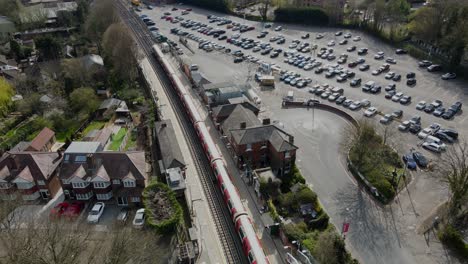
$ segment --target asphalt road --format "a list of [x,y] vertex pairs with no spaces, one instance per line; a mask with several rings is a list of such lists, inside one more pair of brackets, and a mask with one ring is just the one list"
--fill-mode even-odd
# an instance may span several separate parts
[[[278,82],[274,91],[258,91],[262,99],[262,116],[267,116],[282,123],[285,129],[295,135],[295,143],[300,146],[297,162],[307,180],[314,188],[331,217],[331,221],[340,229],[344,221],[351,223],[350,232],[346,239],[353,255],[364,263],[444,263],[444,258],[441,251],[426,248],[422,237],[407,232],[408,221],[399,220],[404,215],[419,215],[406,212],[408,208],[403,206],[402,213],[397,213],[398,205],[394,204],[383,209],[375,205],[365,192],[361,191],[352,177],[348,174],[341,156],[339,143],[342,139],[343,128],[348,125],[346,121],[328,112],[318,110],[313,113],[304,109],[280,109],[280,99],[292,89],[297,97],[311,97],[306,89],[298,89]],[[439,74],[432,74],[418,68],[416,60],[406,55],[400,56],[394,54],[394,49],[376,39],[361,33],[350,31],[354,36],[358,35],[362,36],[362,41],[355,43],[351,40],[349,45],[333,47],[336,54],[346,53],[346,47],[353,45],[369,48],[369,54],[364,57],[371,68],[368,72],[360,72],[357,68],[353,70],[363,81],[374,80],[383,87],[388,83],[383,76],[373,76],[369,73],[385,62],[372,59],[374,54],[381,50],[398,60],[397,65],[392,65],[391,70],[404,75],[411,71],[416,72],[418,83],[414,88],[407,87],[405,83],[398,83],[397,88],[413,97],[413,104],[405,106],[386,100],[383,93],[378,95],[365,94],[359,88],[350,88],[349,83],[339,84],[334,79],[326,79],[324,75],[318,75],[311,71],[307,72],[283,63],[284,56],[274,59],[244,50],[244,54],[250,54],[262,59],[273,62],[285,69],[300,72],[305,77],[311,77],[315,83],[324,83],[345,88],[345,94],[348,98],[357,99],[367,98],[384,113],[399,109],[405,110],[404,119],[416,114],[421,115],[423,127],[435,122],[447,127],[455,128],[463,134],[468,127],[468,121],[464,113],[452,120],[448,121],[415,110],[416,102],[420,100],[431,101],[438,98],[449,105],[458,100],[465,102],[467,98],[461,81],[442,81]],[[234,64],[232,58],[224,53],[215,51],[208,53],[197,48],[199,43],[188,40],[195,54],[183,49],[192,62],[198,64],[202,73],[212,82],[232,81],[245,83],[248,75],[253,75],[256,67],[246,63]],[[279,34],[285,35],[287,42],[281,45],[284,51],[293,39],[299,39],[304,32],[309,32],[313,38],[317,32],[326,34],[323,40],[308,39],[322,47],[331,39],[335,39],[335,29],[283,25],[284,30],[278,33],[271,30],[269,35],[261,41],[267,42],[270,37]],[[163,12],[169,11],[173,7],[167,6],[162,10],[142,11],[153,19],[163,34],[176,41],[178,37],[169,33],[169,29],[180,26],[159,19]],[[397,133],[393,141],[398,141],[398,150],[405,151],[417,146],[418,140],[415,136]],[[214,12],[194,8],[192,12],[183,18],[207,23],[206,15]],[[419,189],[419,195],[429,209],[429,203],[439,199],[436,194],[428,204],[424,199],[424,192],[434,185],[434,180],[428,179],[423,182],[425,189]],[[242,36],[255,37],[261,29],[261,23],[245,22],[258,28],[253,32],[242,33]],[[204,39],[213,40],[234,50],[240,48],[204,35]],[[357,118],[362,118],[362,111],[354,112],[348,111]],[[357,54],[350,54],[348,61],[358,58]],[[438,156],[423,152],[436,160]],[[180,16],[180,12],[176,10],[172,16]],[[183,29],[200,36],[199,32]],[[235,22],[243,19],[231,17]],[[228,36],[238,32],[228,31]],[[398,124],[391,124],[394,128]]]

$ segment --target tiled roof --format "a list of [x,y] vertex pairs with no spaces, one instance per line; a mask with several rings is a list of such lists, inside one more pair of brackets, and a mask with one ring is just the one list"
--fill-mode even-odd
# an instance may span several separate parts
[[21,171],[26,167],[28,167],[33,178],[37,180],[46,180],[50,178],[50,177],[60,164],[61,158],[58,153],[54,152],[36,152],[32,151],[28,152],[19,152],[9,151],[4,155],[0,161],[0,170],[4,170],[6,166],[12,174],[12,178],[16,178]]
[[28,166],[26,167],[24,167],[21,172],[17,175],[16,179],[18,179],[19,178],[29,182],[33,182],[34,180],[34,179],[30,170]]
[[104,166],[101,165],[97,171],[96,176],[105,180],[110,181],[110,178],[107,172],[107,171]]
[[44,127],[38,135],[32,140],[30,145],[28,149],[32,150],[39,151],[55,136],[55,132],[50,129],[46,127]]
[[5,166],[1,169],[0,170],[0,179],[3,180],[7,180],[7,178],[11,176],[11,173],[8,167],[6,166]]
[[122,101],[123,100],[121,100],[114,98],[111,98],[104,100],[99,107],[99,110],[106,109],[108,109],[113,106],[118,107]]
[[147,180],[145,155],[144,151],[129,151],[127,152],[99,152],[87,154],[88,157],[86,161],[76,163],[73,154],[70,154],[70,158],[68,162],[64,162],[61,167],[59,175],[60,179],[68,179],[73,176],[76,170],[82,167],[87,177],[95,177],[96,175],[102,177],[101,172],[105,170],[110,180],[117,179],[122,179],[131,174],[134,179],[141,180]]
[[264,126],[249,127],[245,129],[235,129],[230,131],[233,137],[237,144],[241,145],[248,144],[252,144],[258,142],[269,141],[272,146],[274,147],[277,152],[283,152],[289,150],[297,149],[297,147],[289,142],[289,135],[283,132],[274,125],[266,125]]
[[260,122],[256,116],[253,112],[247,109],[246,109],[241,105],[236,105],[235,107],[226,119],[222,124],[222,127],[225,132],[235,129],[239,129],[242,122],[246,122],[246,127],[251,127],[260,124]]

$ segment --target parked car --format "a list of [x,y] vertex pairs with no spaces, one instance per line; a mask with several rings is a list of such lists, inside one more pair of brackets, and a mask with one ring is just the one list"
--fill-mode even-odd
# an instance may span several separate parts
[[395,81],[400,81],[401,79],[401,75],[399,74],[395,74],[395,76],[393,76],[392,80]]
[[118,215],[117,216],[117,220],[118,222],[122,222],[123,223],[127,221],[129,213],[129,209],[126,207],[122,207]]
[[389,124],[393,119],[391,115],[389,114],[385,114],[380,120],[379,122],[383,124]]
[[460,102],[456,102],[448,109],[454,111],[456,113],[458,113],[461,109],[462,107],[462,103]]
[[409,79],[407,79],[407,85],[410,86],[415,85],[417,81],[415,80],[417,79],[411,78]]
[[360,101],[355,101],[353,102],[349,105],[349,109],[352,110],[357,110],[361,108],[362,106]]
[[443,77],[440,77],[444,80],[448,80],[455,79],[457,75],[455,74],[457,73],[450,72],[448,73],[447,73],[441,76]]
[[406,50],[402,49],[398,49],[394,52],[399,55],[406,54],[408,53]]
[[432,64],[434,65],[431,65],[427,67],[427,71],[432,72],[440,71],[442,70],[442,66],[437,64]]
[[387,64],[388,63],[395,64],[398,62],[393,58],[390,57],[386,59]]
[[426,106],[426,101],[421,101],[416,105],[416,109],[419,110],[424,110]]
[[86,205],[82,202],[78,201],[75,201],[71,203],[71,204],[66,210],[63,215],[63,217],[67,218],[70,220],[72,220],[78,218],[83,210],[85,206]]
[[137,210],[135,216],[133,220],[133,226],[136,228],[142,228],[144,224],[145,218],[145,209],[143,208]]
[[433,142],[432,143],[426,142],[425,141],[422,145],[422,147],[430,151],[437,153],[441,153],[442,151],[442,147],[439,145]]
[[428,162],[425,156],[420,152],[413,152],[413,157],[415,161],[419,167],[424,168],[426,168],[428,164]]
[[437,117],[441,117],[445,112],[445,108],[441,106],[441,107],[436,108],[433,113],[433,115]]
[[377,114],[377,108],[375,107],[369,107],[369,109],[368,107],[364,113],[364,116],[369,117],[371,117]]
[[347,48],[347,50],[348,52],[352,52],[356,50],[356,46],[351,46]]
[[403,121],[398,127],[399,130],[402,131],[407,131],[410,127],[410,122],[408,121]]
[[406,165],[408,169],[415,170],[417,169],[417,165],[416,161],[415,161],[412,153],[404,154],[402,158]]
[[444,133],[441,132],[437,132],[432,135],[438,138],[444,142],[449,143],[453,143],[456,141],[453,138]]
[[410,120],[410,126],[409,131],[414,134],[417,134],[421,129],[421,128],[420,124],[416,124],[412,123],[411,122]]
[[57,219],[61,217],[65,212],[66,210],[70,205],[70,204],[66,202],[63,202],[59,203],[51,209],[49,216],[52,219]]
[[357,79],[353,79],[350,83],[350,86],[355,87],[360,85],[362,81],[361,78],[355,78]]
[[419,67],[427,68],[428,67],[433,64],[432,63],[432,62],[427,60],[423,60],[418,62]]
[[393,118],[401,118],[403,114],[403,110],[395,110],[395,111],[391,113],[393,114],[391,114]]
[[455,116],[456,112],[452,111],[454,110],[449,109],[445,111],[441,116],[443,119],[448,120],[452,119]]
[[407,74],[406,77],[408,79],[415,78],[416,76],[417,75],[413,72],[411,72]]
[[370,67],[370,65],[366,64],[364,64],[360,66],[359,69],[361,71],[365,71],[369,69]]
[[452,129],[440,129],[439,132],[446,134],[451,137],[455,140],[459,139],[458,138],[458,134],[459,136],[458,132]]
[[87,220],[88,224],[89,223],[95,224],[98,223],[100,218],[102,215],[104,211],[105,205],[103,202],[97,202],[92,208],[88,215]]

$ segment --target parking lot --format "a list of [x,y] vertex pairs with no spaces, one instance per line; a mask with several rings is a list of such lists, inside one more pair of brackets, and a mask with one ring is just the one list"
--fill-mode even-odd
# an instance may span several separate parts
[[[219,20],[211,23],[205,10],[197,10],[181,16],[181,11],[168,6],[162,10],[142,12],[154,20],[162,34],[177,42],[178,36],[169,32],[176,27],[182,32],[187,32],[190,45],[195,54],[187,50],[181,44],[182,49],[211,81],[224,81],[228,79],[238,81],[247,80],[248,71],[253,76],[252,69],[264,62],[271,63],[273,67],[300,77],[304,81],[291,79],[285,74],[277,74],[276,90],[279,100],[290,90],[295,91],[296,97],[320,97],[326,102],[332,94],[324,92],[311,94],[309,90],[320,85],[322,89],[328,87],[339,87],[344,89],[342,96],[349,100],[344,105],[350,106],[352,102],[360,102],[367,99],[382,116],[402,109],[403,115],[388,125],[397,127],[402,122],[416,115],[421,117],[420,130],[436,122],[443,128],[455,128],[459,133],[468,128],[467,118],[460,110],[450,121],[440,117],[444,113],[431,108],[428,113],[416,109],[416,105],[423,100],[428,105],[436,100],[440,100],[443,108],[448,109],[457,101],[464,102],[466,97],[463,91],[463,83],[460,79],[444,80],[440,77],[446,72],[429,72],[424,68],[418,66],[418,61],[405,54],[396,54],[396,49],[371,37],[355,31],[335,29],[328,31],[324,28],[305,27],[289,25],[281,25],[281,31],[275,24],[266,29],[264,24],[256,22],[244,22],[239,18],[222,16],[232,22],[255,29],[244,32],[233,30],[236,26]],[[198,22],[214,29],[224,30],[225,34],[206,35],[200,32],[204,25],[187,27],[180,26],[187,20]],[[407,137],[407,150],[423,143],[416,137],[411,135]],[[365,109],[359,104],[354,111],[349,112],[360,119]],[[364,91],[363,86],[371,80],[378,89]],[[416,84],[407,86],[408,73],[414,73]],[[198,48],[203,39],[213,43],[205,50]],[[353,79],[361,79],[360,83],[352,88],[350,84]],[[347,56],[345,63],[337,63],[341,55]],[[367,54],[357,55],[359,49],[367,49]],[[294,49],[301,45],[305,47],[302,53]],[[358,68],[367,64],[370,69],[362,71]],[[317,56],[321,49],[325,52],[323,59]],[[297,57],[307,59],[300,66]],[[176,17],[184,19],[176,24]],[[362,60],[355,66],[348,64]],[[284,39],[284,44],[277,44],[280,39]],[[232,42],[240,41],[241,45],[236,45]],[[346,100],[339,99],[340,106]],[[357,48],[350,52],[352,45]],[[334,71],[337,73],[332,75],[327,73]],[[163,13],[166,13],[166,18],[162,19]],[[394,95],[385,95],[388,91]],[[288,84],[281,80],[288,79]],[[392,80],[395,75],[401,76]],[[382,67],[378,74],[374,73]],[[380,115],[373,119],[381,119]],[[168,16],[173,22],[167,21]],[[353,77],[343,77],[348,74]],[[340,98],[332,96],[333,100]],[[242,45],[250,42],[249,38],[251,45]],[[319,73],[322,66],[323,72]],[[434,116],[434,112],[440,116]]]
[[[173,10],[173,5],[153,10],[144,10],[137,15],[146,15],[153,20],[161,33],[178,44],[179,35],[169,32],[174,28],[187,32],[188,43],[193,53],[179,43],[179,47],[192,63],[198,65],[202,74],[212,82],[233,81],[237,83],[250,82],[262,99],[260,115],[281,123],[284,129],[294,134],[299,145],[297,162],[308,182],[313,184],[320,198],[331,217],[334,224],[338,226],[346,219],[353,223],[347,240],[355,257],[370,263],[438,263],[446,261],[439,244],[427,245],[421,236],[415,235],[414,230],[423,216],[444,199],[446,191],[438,181],[421,171],[415,173],[409,191],[401,194],[399,204],[393,204],[387,208],[380,208],[362,194],[354,180],[347,172],[345,163],[340,157],[340,141],[346,121],[326,111],[308,111],[304,109],[288,110],[281,108],[281,100],[292,90],[296,98],[315,98],[342,109],[358,119],[367,118],[376,124],[379,129],[393,128],[392,145],[402,154],[414,149],[420,151],[431,160],[438,160],[438,154],[421,149],[422,139],[408,131],[410,126],[403,132],[397,128],[410,118],[416,123],[420,115],[421,130],[437,122],[442,128],[456,129],[462,137],[468,128],[466,114],[460,111],[450,121],[415,108],[420,101],[425,101],[429,104],[435,100],[440,100],[446,109],[459,100],[463,103],[467,100],[463,88],[466,84],[460,79],[442,81],[441,77],[445,72],[429,72],[424,68],[418,66],[418,61],[405,54],[396,54],[396,49],[370,36],[358,31],[333,28],[275,24],[266,29],[262,23],[246,21],[236,17],[215,14],[238,24],[256,28],[241,33],[226,24],[217,26],[222,20],[210,23],[206,16],[216,13],[196,8],[183,16],[180,10]],[[264,62],[272,64],[277,69],[275,89],[261,89],[254,81],[255,70]],[[217,36],[204,34],[193,27],[185,28],[180,24],[189,19],[227,32]],[[298,74],[305,86],[288,84],[281,80],[287,78],[282,72]],[[403,93],[398,100],[385,97],[385,87],[394,83],[396,92]],[[334,60],[318,58],[317,54],[322,48],[333,49]],[[327,97],[320,97],[327,89],[342,88],[343,92],[330,101],[331,92]],[[298,59],[298,55],[311,58],[301,67],[289,63],[290,58]],[[379,92],[363,91],[362,87],[370,81],[381,87]],[[304,43],[309,43],[310,51],[291,54],[292,49]],[[315,73],[317,68],[330,65],[338,72],[332,78],[325,77],[332,67],[325,67],[322,73]],[[407,73],[415,73],[416,85],[407,85]],[[343,107],[344,100],[337,105],[336,101],[341,95],[350,101],[348,107]],[[235,40],[246,39],[238,46],[228,42],[235,34]],[[163,17],[183,17],[181,21],[173,23]],[[270,42],[270,38],[281,36],[285,43]],[[338,81],[339,76],[353,72],[355,76]],[[208,48],[199,46],[203,39],[212,42]],[[386,114],[395,116],[394,120],[379,121]],[[354,67],[347,64],[360,58],[364,60]],[[322,88],[322,94],[312,94],[308,90]],[[358,55],[357,51],[362,48],[368,49],[367,55]],[[338,64],[341,54],[347,54],[346,62]],[[361,83],[353,87],[349,84],[355,79],[361,79]],[[401,75],[400,79],[388,76],[384,77],[390,72]],[[383,66],[388,68],[377,74],[371,73]],[[369,69],[360,71],[359,66],[369,64]],[[362,103],[354,110],[350,109],[351,104]],[[306,64],[322,63],[309,69]],[[246,41],[255,45],[244,49]],[[404,95],[412,97],[410,103],[408,97],[400,103]],[[346,51],[352,46],[356,46],[355,51]],[[381,52],[382,59],[373,58]],[[373,113],[364,118],[365,111]],[[281,30],[275,31],[276,26],[282,26]],[[339,45],[346,38],[347,44]],[[324,36],[317,40],[318,33]],[[326,45],[333,40],[335,44]],[[349,33],[350,38],[343,37]],[[276,50],[278,54],[271,57]]]

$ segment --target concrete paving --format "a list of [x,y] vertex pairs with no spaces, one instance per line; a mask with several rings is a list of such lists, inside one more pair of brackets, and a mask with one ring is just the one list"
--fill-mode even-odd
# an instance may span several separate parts
[[192,207],[193,215],[193,223],[198,232],[201,246],[200,250],[201,254],[198,261],[201,263],[226,263],[225,256],[210,212],[206,203],[206,198],[196,169],[186,140],[174,112],[179,110],[173,109],[165,93],[157,76],[146,58],[143,58],[140,64],[143,72],[151,88],[157,95],[159,99],[159,108],[163,117],[171,120],[175,131],[176,137],[185,161],[187,165],[186,176],[187,174],[186,183],[187,188],[186,193],[187,200],[191,201],[188,207]]

